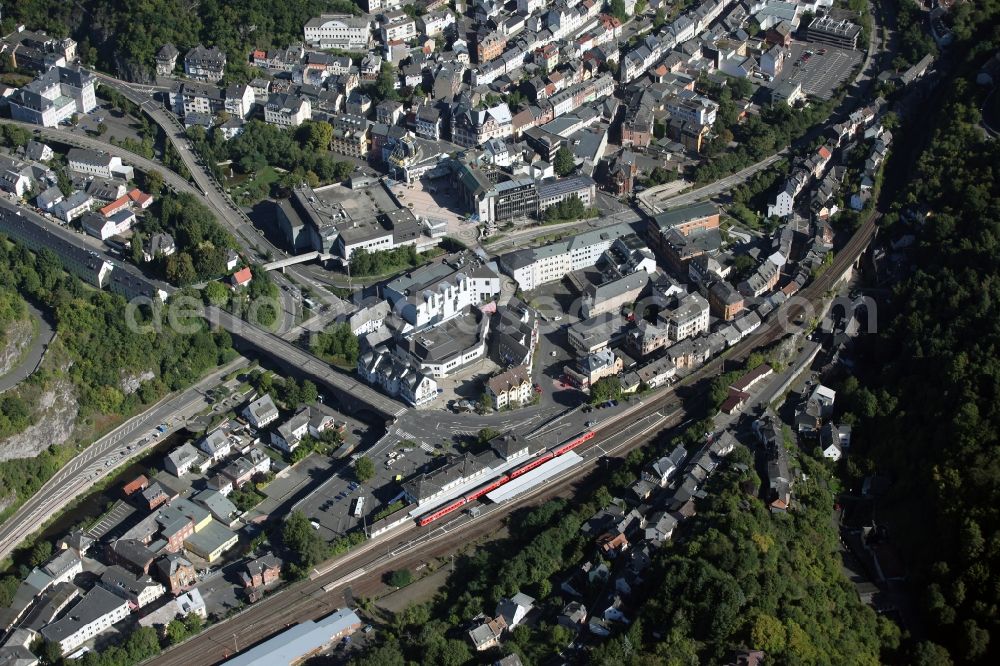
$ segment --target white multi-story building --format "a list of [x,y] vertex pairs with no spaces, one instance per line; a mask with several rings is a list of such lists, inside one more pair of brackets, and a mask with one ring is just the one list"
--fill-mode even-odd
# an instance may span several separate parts
[[69,169],[84,174],[109,179],[115,177],[120,177],[129,181],[133,176],[133,167],[124,165],[120,157],[88,149],[71,148],[67,155]]
[[163,585],[153,580],[148,574],[139,576],[118,565],[113,565],[104,571],[98,583],[101,587],[126,600],[136,609],[144,608],[165,594],[165,589]]
[[370,14],[377,14],[386,11],[398,10],[404,4],[403,0],[363,0],[363,6],[366,12]]
[[709,325],[709,313],[710,307],[708,301],[698,293],[688,294],[679,299],[678,307],[668,313],[661,313],[661,317],[666,319],[669,337],[676,342],[708,331]]
[[58,644],[63,654],[70,654],[84,643],[129,616],[129,602],[101,587],[94,587],[61,619],[47,625],[40,632],[45,641]]
[[526,15],[530,15],[543,9],[548,3],[544,0],[517,0],[517,7],[519,13]]
[[279,413],[270,395],[266,393],[264,396],[252,402],[243,410],[242,415],[246,418],[250,425],[256,429],[262,428],[277,420]]
[[512,277],[523,291],[529,291],[545,283],[561,279],[568,272],[594,266],[602,255],[616,239],[634,233],[628,224],[619,224],[577,235],[539,248],[520,250],[501,256],[498,260],[501,270]]
[[227,56],[222,50],[215,46],[207,48],[199,44],[185,54],[184,62],[185,72],[190,78],[212,82],[218,81],[223,78],[227,61]]
[[712,125],[716,119],[718,108],[718,104],[706,98],[689,91],[683,90],[673,97],[667,100],[666,107],[672,118],[686,122],[692,122],[701,125]]
[[534,394],[530,374],[527,368],[522,365],[510,369],[487,380],[485,388],[493,403],[493,408],[498,410],[508,406],[520,406],[529,402]]
[[416,37],[417,33],[417,28],[416,21],[405,13],[401,11],[386,12],[383,16],[382,34],[383,39],[386,43],[397,40],[407,41]]
[[308,98],[285,94],[272,94],[265,106],[265,122],[283,127],[295,127],[312,118],[311,109],[311,103]]
[[15,120],[41,125],[45,127],[54,127],[78,113],[88,113],[96,107],[95,84],[96,79],[90,71],[81,68],[75,69],[60,66],[53,67],[33,81],[16,91],[9,98],[11,117]]
[[180,477],[188,473],[191,469],[201,458],[194,446],[189,443],[184,443],[166,455],[164,459],[164,466],[167,471],[178,477]]
[[360,18],[347,15],[324,14],[307,22],[303,28],[305,42],[312,47],[325,49],[366,50],[371,42],[371,22],[366,18]]
[[470,306],[478,306],[494,298],[501,291],[501,281],[494,264],[476,264],[465,258],[460,265],[444,263],[427,265],[395,279],[383,286],[383,293],[395,312],[416,329],[433,322],[442,322],[456,316]]
[[451,12],[445,11],[426,14],[419,19],[423,34],[429,37],[434,37],[443,33],[447,27],[455,23],[455,17]]
[[296,449],[309,431],[310,411],[307,406],[297,411],[294,415],[274,430],[271,434],[271,441],[274,446],[286,452],[291,453]]
[[370,384],[378,386],[391,396],[401,398],[412,406],[419,406],[435,400],[437,393],[437,382],[416,367],[412,362],[398,358],[387,349],[381,348],[363,353],[358,358],[357,370],[360,377]]
[[587,208],[594,202],[596,195],[596,182],[587,175],[578,176],[538,183],[538,194],[539,212],[543,212],[548,208],[561,202],[575,195]]

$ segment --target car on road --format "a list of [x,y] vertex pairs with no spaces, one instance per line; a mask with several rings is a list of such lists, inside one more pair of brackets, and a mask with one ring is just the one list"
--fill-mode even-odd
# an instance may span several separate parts
[[533,388],[536,393],[542,393],[542,387],[538,384],[534,384]]
[[556,357],[557,355],[557,351],[555,350],[553,350],[550,354],[551,357]]
[[588,420],[584,425],[588,428],[592,428],[595,424],[596,426],[596,421],[592,420]]

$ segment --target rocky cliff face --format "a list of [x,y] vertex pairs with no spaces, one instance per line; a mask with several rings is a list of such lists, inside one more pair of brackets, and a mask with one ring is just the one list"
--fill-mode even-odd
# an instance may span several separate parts
[[60,378],[50,382],[37,401],[37,421],[22,432],[0,441],[0,462],[17,458],[28,458],[36,456],[50,446],[62,444],[69,440],[73,435],[79,410],[73,385],[68,379]]
[[34,326],[30,318],[26,317],[9,325],[4,333],[2,342],[0,342],[0,377],[6,374],[16,366],[27,348],[31,344],[34,332]]

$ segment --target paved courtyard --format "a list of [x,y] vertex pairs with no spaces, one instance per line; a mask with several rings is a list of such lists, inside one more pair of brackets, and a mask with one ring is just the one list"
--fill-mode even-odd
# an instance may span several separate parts
[[412,183],[394,183],[390,188],[402,205],[409,208],[417,217],[430,220],[443,220],[446,224],[446,235],[454,238],[471,247],[478,243],[478,226],[473,222],[469,221],[459,197],[445,177],[432,180],[422,179]]

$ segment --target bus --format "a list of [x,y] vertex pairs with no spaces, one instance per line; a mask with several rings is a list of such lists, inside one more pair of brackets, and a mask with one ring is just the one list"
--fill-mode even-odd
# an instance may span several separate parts
[[352,515],[355,517],[361,517],[365,501],[365,498],[362,496],[356,499],[352,511]]

